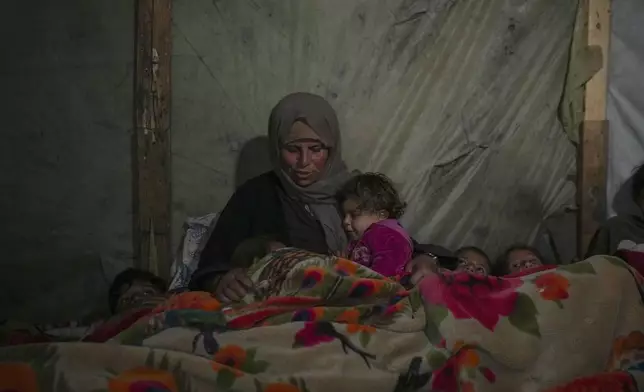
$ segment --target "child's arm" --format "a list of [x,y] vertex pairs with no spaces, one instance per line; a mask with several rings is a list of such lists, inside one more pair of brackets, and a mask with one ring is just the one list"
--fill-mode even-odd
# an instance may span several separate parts
[[389,277],[403,273],[405,265],[410,261],[413,251],[412,244],[409,238],[403,235],[399,232],[386,227],[379,226],[370,229],[363,235],[363,241],[370,251],[371,259],[370,268],[376,272]]

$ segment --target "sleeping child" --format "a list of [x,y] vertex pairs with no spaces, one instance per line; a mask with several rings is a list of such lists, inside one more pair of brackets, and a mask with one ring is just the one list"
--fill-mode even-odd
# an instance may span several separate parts
[[338,201],[341,205],[344,216],[343,222],[346,231],[353,238],[348,247],[346,254],[349,259],[363,265],[384,276],[391,277],[403,274],[406,263],[412,258],[413,245],[410,237],[398,221],[405,209],[405,203],[400,198],[390,179],[380,173],[365,173],[354,177],[345,184],[338,194]]
[[248,268],[255,262],[261,259],[270,253],[286,247],[284,244],[276,240],[273,236],[267,235],[262,235],[250,238],[241,242],[234,251],[231,257],[231,265],[236,268]]

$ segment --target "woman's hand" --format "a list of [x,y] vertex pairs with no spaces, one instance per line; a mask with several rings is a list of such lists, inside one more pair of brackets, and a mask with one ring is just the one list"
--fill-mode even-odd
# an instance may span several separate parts
[[228,272],[212,284],[209,290],[221,303],[228,303],[240,301],[245,296],[253,289],[253,282],[248,278],[246,269],[237,268]]
[[414,287],[425,277],[438,271],[438,262],[436,258],[426,254],[421,254],[412,259],[405,267],[405,272],[410,273],[410,282]]

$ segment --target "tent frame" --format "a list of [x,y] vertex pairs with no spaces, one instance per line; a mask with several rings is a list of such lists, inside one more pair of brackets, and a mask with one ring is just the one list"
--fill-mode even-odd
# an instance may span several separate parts
[[132,142],[133,202],[133,243],[136,267],[148,270],[164,278],[169,278],[171,262],[171,161],[170,121],[171,109],[172,0],[138,0],[136,4],[134,98],[134,129]]
[[588,9],[587,30],[588,46],[600,49],[602,56],[602,68],[585,84],[584,107],[584,117],[581,125],[578,149],[577,172],[577,202],[578,206],[577,227],[577,251],[579,259],[583,257],[593,236],[606,216],[606,192],[608,152],[607,154],[609,130],[606,110],[607,98],[608,63],[611,26],[611,0],[580,0],[580,6],[587,2]]

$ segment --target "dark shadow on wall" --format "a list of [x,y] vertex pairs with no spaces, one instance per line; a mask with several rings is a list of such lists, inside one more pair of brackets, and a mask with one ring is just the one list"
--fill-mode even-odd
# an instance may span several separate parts
[[614,197],[612,203],[612,207],[616,214],[621,215],[641,215],[641,210],[634,201],[632,195],[632,174],[620,187]]
[[567,264],[573,261],[577,256],[577,211],[565,208],[546,218],[542,223],[538,234],[533,244],[539,251],[549,264]]
[[235,176],[235,188],[237,188],[250,179],[271,170],[271,167],[269,155],[269,147],[268,138],[265,136],[259,136],[247,141],[242,148],[239,154],[236,167]]
[[[535,245],[547,259],[567,264],[576,257],[577,217],[576,212],[566,210],[555,214],[544,221],[542,228],[536,240]],[[634,215],[638,216],[642,214],[641,210],[633,200],[632,193],[632,176],[622,183],[614,197],[610,202],[614,212],[619,215]],[[602,210],[601,215],[598,219],[602,224],[606,219],[606,211]]]

